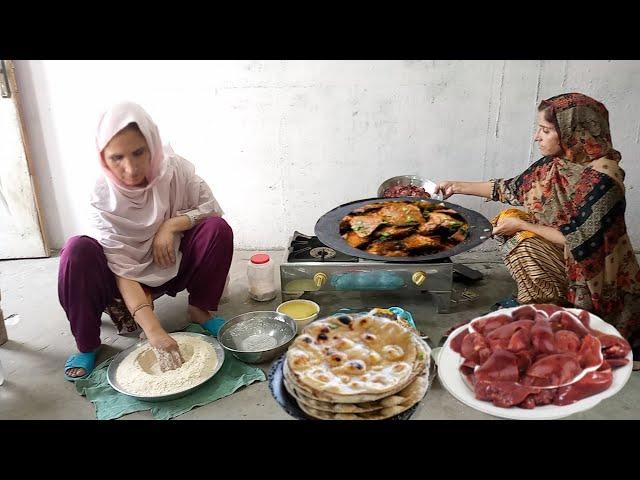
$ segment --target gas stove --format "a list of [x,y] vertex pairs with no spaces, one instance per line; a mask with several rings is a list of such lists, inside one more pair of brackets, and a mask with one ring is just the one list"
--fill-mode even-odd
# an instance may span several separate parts
[[[438,313],[445,313],[449,311],[453,286],[454,267],[466,267],[452,263],[448,258],[431,262],[397,263],[382,261],[365,260],[342,253],[321,243],[317,237],[305,235],[295,231],[280,267],[281,287],[283,301],[329,291],[370,291],[408,293],[417,295],[430,294],[434,300]],[[467,275],[471,272],[480,273],[466,268]]]

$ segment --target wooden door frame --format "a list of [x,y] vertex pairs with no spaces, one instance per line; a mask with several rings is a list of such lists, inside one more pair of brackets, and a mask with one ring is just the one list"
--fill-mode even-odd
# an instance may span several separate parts
[[50,257],[52,253],[50,249],[43,216],[40,205],[39,192],[39,187],[32,160],[31,151],[28,139],[26,126],[24,122],[23,110],[20,98],[20,92],[17,84],[15,72],[15,63],[11,60],[4,60],[5,71],[11,92],[12,100],[15,105],[22,144],[24,149],[28,172],[32,189],[38,221],[38,225],[43,242],[46,257]]

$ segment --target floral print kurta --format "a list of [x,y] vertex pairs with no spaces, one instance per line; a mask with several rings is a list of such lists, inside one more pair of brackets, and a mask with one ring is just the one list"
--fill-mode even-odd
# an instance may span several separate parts
[[493,200],[524,207],[536,223],[557,228],[563,233],[566,241],[565,252],[566,268],[569,284],[568,301],[577,307],[589,310],[612,324],[627,338],[637,334],[640,327],[640,270],[628,236],[624,217],[626,208],[624,180],[624,172],[619,165],[621,154],[612,148],[607,109],[602,104],[582,94],[569,93],[546,100],[553,112],[563,151],[558,157],[542,157],[518,177],[494,180]]

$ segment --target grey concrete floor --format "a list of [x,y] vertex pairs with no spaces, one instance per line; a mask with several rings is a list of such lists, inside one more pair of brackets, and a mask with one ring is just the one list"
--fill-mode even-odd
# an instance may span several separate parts
[[[0,261],[0,290],[2,294],[1,306],[6,316],[15,313],[21,317],[17,324],[7,326],[9,341],[0,347],[0,360],[4,368],[6,379],[0,390],[0,419],[95,419],[93,405],[77,393],[73,384],[63,379],[63,366],[67,356],[76,351],[66,318],[57,298],[57,270],[60,259],[56,256],[46,259]],[[429,296],[407,297],[353,293],[345,294],[325,294],[309,298],[319,302],[322,316],[344,307],[360,308],[397,305],[411,311],[421,332],[437,342],[443,332],[451,326],[483,313],[496,301],[505,297],[514,291],[515,286],[496,252],[473,251],[457,256],[453,260],[481,271],[485,275],[482,280],[470,285],[455,282],[452,308],[449,314],[438,314]],[[229,396],[181,415],[176,419],[291,419],[273,400],[266,381],[253,384]],[[246,262],[254,252],[236,251],[233,259],[229,297],[220,307],[219,313],[226,318],[252,310],[275,309],[281,298],[265,303],[252,301],[248,296],[246,278]],[[640,419],[640,374],[634,373],[622,391],[586,412],[567,417],[571,419]],[[459,402],[448,393],[436,379],[414,415],[413,419],[494,419]],[[187,292],[183,292],[175,298],[164,296],[156,301],[156,311],[166,328],[173,331],[186,325]],[[104,314],[102,328],[102,348],[98,361],[104,360],[135,343],[135,338],[118,335],[108,317]],[[148,411],[124,416],[123,419],[153,419]],[[468,301],[463,295],[466,288],[479,296]],[[277,263],[283,258],[283,251],[270,252]],[[260,365],[266,373],[270,365]]]

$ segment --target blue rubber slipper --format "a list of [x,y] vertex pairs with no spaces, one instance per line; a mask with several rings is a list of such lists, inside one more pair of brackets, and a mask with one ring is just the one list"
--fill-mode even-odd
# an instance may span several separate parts
[[507,298],[495,303],[492,307],[490,311],[491,312],[498,310],[502,308],[510,308],[520,306],[520,303],[513,297],[509,297]]
[[[94,370],[97,353],[97,350],[93,352],[77,353],[70,356],[65,363],[65,372],[64,376],[66,380],[74,382],[73,381],[86,378]],[[70,368],[81,368],[85,370],[85,375],[76,377],[70,376],[66,373]]]
[[388,310],[389,310],[400,317],[407,321],[410,325],[417,329],[416,325],[411,313],[399,307],[389,307]]
[[224,318],[220,317],[213,317],[205,322],[205,323],[201,326],[215,337],[217,337],[219,331],[222,326],[225,322]]

